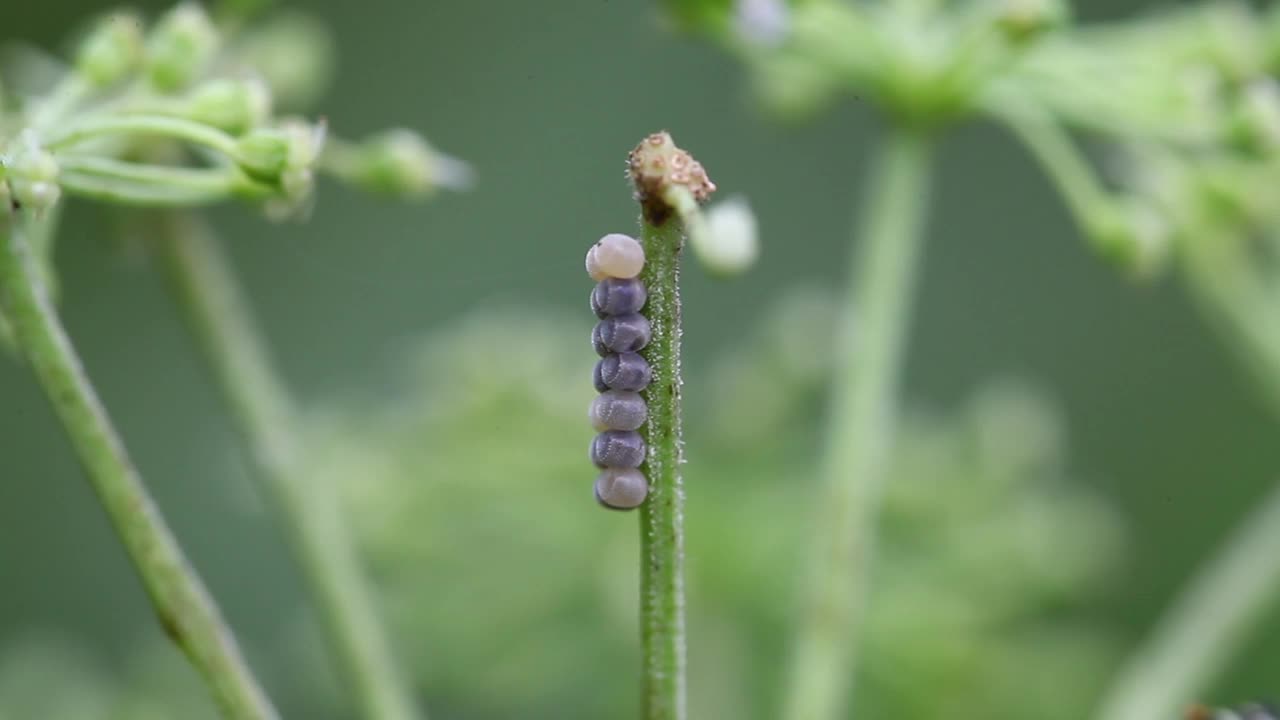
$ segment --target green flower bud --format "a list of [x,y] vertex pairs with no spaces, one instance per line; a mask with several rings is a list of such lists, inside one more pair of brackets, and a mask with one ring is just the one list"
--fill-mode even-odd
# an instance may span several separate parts
[[472,172],[469,166],[461,161],[436,151],[416,132],[406,129],[393,129],[371,138],[361,144],[347,161],[347,179],[372,191],[399,196],[425,196],[441,186],[463,190],[472,183]]
[[253,130],[238,141],[235,160],[249,176],[259,181],[279,187],[288,201],[299,201],[309,193],[313,183],[314,168],[323,142],[325,129],[323,125],[310,125],[301,121],[285,123],[279,127]]
[[153,87],[162,92],[173,92],[189,86],[207,67],[213,58],[219,44],[218,32],[210,18],[197,3],[182,3],[160,18],[147,40],[147,64],[148,76]]
[[1069,5],[1063,0],[1002,0],[996,19],[997,26],[1011,42],[1018,44],[1027,42],[1047,32],[1065,25],[1069,22],[1071,14]]
[[1156,274],[1163,266],[1168,257],[1172,241],[1173,229],[1167,219],[1151,205],[1134,199],[1116,201],[1094,224],[1093,233],[1095,243],[1105,257],[1137,278],[1147,278]]
[[256,179],[271,182],[276,182],[284,170],[290,153],[290,136],[282,130],[274,128],[256,130],[246,135],[237,142],[236,161],[247,174]]
[[187,98],[186,115],[191,119],[221,129],[233,135],[240,135],[265,122],[270,115],[271,105],[270,91],[264,83],[254,78],[244,79],[218,79],[201,84]]
[[62,194],[58,184],[59,166],[53,155],[41,148],[35,141],[34,136],[28,134],[19,143],[19,148],[6,164],[5,169],[13,204],[37,213],[54,206]]
[[123,79],[139,66],[142,56],[142,21],[135,15],[127,13],[115,13],[100,20],[80,44],[75,63],[76,71],[93,87],[106,87]]
[[713,273],[727,276],[740,274],[751,267],[759,256],[759,245],[756,218],[746,200],[740,197],[731,197],[708,208],[705,212],[707,232],[690,234],[691,244],[700,261]]
[[254,68],[266,82],[279,106],[292,110],[303,109],[315,102],[327,87],[332,72],[334,52],[333,41],[328,29],[323,23],[308,15],[294,12],[287,12],[275,16],[256,28],[248,30],[235,46],[235,54],[246,66]]

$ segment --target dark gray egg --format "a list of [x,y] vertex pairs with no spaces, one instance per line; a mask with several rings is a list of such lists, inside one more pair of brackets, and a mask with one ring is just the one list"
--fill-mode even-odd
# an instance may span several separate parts
[[598,468],[627,468],[638,467],[644,460],[646,446],[640,434],[634,431],[607,430],[598,434],[592,441],[589,454],[592,461]]
[[592,343],[597,353],[602,356],[612,353],[623,352],[636,352],[644,348],[651,340],[651,327],[649,322],[644,316],[637,313],[606,317],[598,322],[592,333]]
[[591,306],[594,313],[599,317],[630,314],[639,312],[644,306],[647,299],[647,291],[643,283],[637,278],[624,279],[614,278],[607,278],[597,284],[591,295]]
[[607,508],[617,510],[630,510],[643,504],[648,492],[648,482],[643,473],[634,469],[609,468],[602,471],[595,481],[594,490],[597,502]]
[[635,430],[642,426],[647,418],[647,406],[643,398],[636,392],[608,390],[595,397],[589,409],[589,417],[593,427],[596,431],[615,430]]
[[594,381],[596,389],[601,392],[608,390],[639,391],[648,386],[652,378],[652,371],[647,361],[636,353],[627,352],[607,355],[596,364],[594,372]]

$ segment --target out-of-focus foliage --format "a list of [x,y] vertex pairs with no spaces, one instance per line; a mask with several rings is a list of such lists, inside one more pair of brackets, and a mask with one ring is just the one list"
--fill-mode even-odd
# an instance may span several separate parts
[[[391,407],[341,398],[311,415],[314,483],[340,483],[358,522],[402,648],[424,693],[454,717],[560,718],[572,706],[576,717],[620,717],[635,705],[635,516],[602,511],[591,498],[592,469],[586,458],[591,357],[586,326],[577,320],[525,312],[475,314],[425,343]],[[868,716],[915,719],[1074,720],[1085,715],[1113,661],[1109,632],[1088,614],[1088,599],[1109,576],[1121,545],[1120,529],[1104,504],[1063,474],[1063,428],[1046,400],[1019,383],[994,382],[954,412],[912,412],[901,430],[883,521],[856,701]],[[765,319],[756,338],[712,367],[692,371],[687,392],[708,394],[711,412],[690,419],[689,534],[694,711],[697,717],[770,718],[811,505],[816,424],[827,373],[825,336],[831,304],[824,295],[810,292],[791,295]],[[155,648],[122,673],[108,673],[74,651],[47,644],[14,648],[0,666],[0,693],[2,720],[156,720],[211,712],[190,670]]]
[[[580,322],[539,315],[487,314],[474,316],[428,343],[392,410],[368,410],[343,402],[315,415],[316,481],[344,485],[391,608],[423,688],[443,707],[467,707],[474,717],[558,717],[558,707],[576,706],[584,717],[613,717],[634,704],[635,520],[597,508],[589,495],[593,471],[585,458],[591,357]],[[953,413],[911,415],[902,434],[885,520],[858,702],[883,717],[1077,718],[1084,712],[1109,664],[1107,633],[1070,613],[1096,589],[1117,554],[1118,530],[1106,507],[1062,475],[1060,427],[1045,401],[1019,385],[996,384]],[[713,413],[690,420],[689,514],[692,663],[695,711],[701,717],[768,717],[808,517],[817,414],[825,375],[826,298],[800,294],[783,303],[750,344],[715,367],[692,371],[687,392],[711,394]]]
[[64,638],[33,634],[20,642],[9,644],[0,659],[0,720],[214,720],[218,717],[192,670],[182,660],[177,650],[167,645],[140,644],[137,656],[122,667],[108,669],[102,662]]
[[[456,717],[553,718],[572,706],[580,717],[614,717],[634,705],[636,518],[599,509],[590,495],[593,471],[587,459],[591,355],[582,320],[526,312],[478,314],[426,341],[391,406],[342,398],[311,414],[314,483],[340,483],[361,531],[401,644],[425,694]],[[997,382],[952,412],[912,412],[901,430],[883,521],[857,699],[870,717],[1071,720],[1084,716],[1113,660],[1107,630],[1089,619],[1087,605],[1119,554],[1120,530],[1106,506],[1063,474],[1063,431],[1050,404],[1018,383]],[[769,717],[810,513],[813,456],[827,367],[830,300],[820,293],[792,294],[763,321],[756,337],[709,368],[691,370],[687,393],[708,395],[710,412],[690,419],[689,494],[693,700],[697,717]],[[148,718],[137,695],[111,692],[112,683],[156,676],[154,660],[140,663],[151,674],[108,676],[73,654],[16,650],[5,660],[0,686],[45,684],[29,693],[0,693],[0,718],[107,720]],[[183,697],[169,677],[140,687],[165,689],[153,711],[163,718],[166,698]],[[178,707],[203,707],[198,688]],[[58,703],[31,715],[26,701]]]

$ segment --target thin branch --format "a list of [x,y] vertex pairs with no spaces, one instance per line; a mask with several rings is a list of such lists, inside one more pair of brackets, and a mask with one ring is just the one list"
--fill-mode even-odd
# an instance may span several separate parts
[[811,583],[796,640],[783,716],[786,720],[833,720],[849,716],[843,712],[852,682],[863,599],[867,593],[876,527],[898,402],[897,394],[929,195],[931,140],[913,129],[894,127],[869,175],[869,194],[858,233],[859,252],[838,335],[838,352],[822,470],[826,493],[821,506],[824,513],[815,541]]
[[318,484],[305,471],[294,403],[275,371],[223,249],[209,227],[193,214],[164,214],[153,248],[164,261],[173,293],[216,376],[292,546],[317,601],[326,636],[352,687],[363,716],[371,720],[418,720],[423,717],[403,683],[339,508],[336,488]]
[[164,631],[182,650],[203,677],[225,717],[234,720],[275,720],[278,716],[245,663],[231,633],[195,570],[190,566],[133,465],[94,390],[45,290],[41,273],[17,221],[6,209],[0,214],[0,300],[20,346],[63,425],[98,496],[144,584]]

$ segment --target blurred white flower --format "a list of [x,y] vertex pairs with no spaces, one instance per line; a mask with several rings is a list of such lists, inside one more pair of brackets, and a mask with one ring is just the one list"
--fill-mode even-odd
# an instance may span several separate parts
[[768,46],[779,45],[785,38],[789,28],[789,10],[784,0],[737,0],[734,9],[734,27],[739,36],[751,43]]
[[756,217],[744,197],[734,196],[711,206],[705,212],[708,233],[695,233],[690,237],[694,250],[707,268],[716,274],[735,275],[745,271],[753,265],[759,254],[759,243]]

